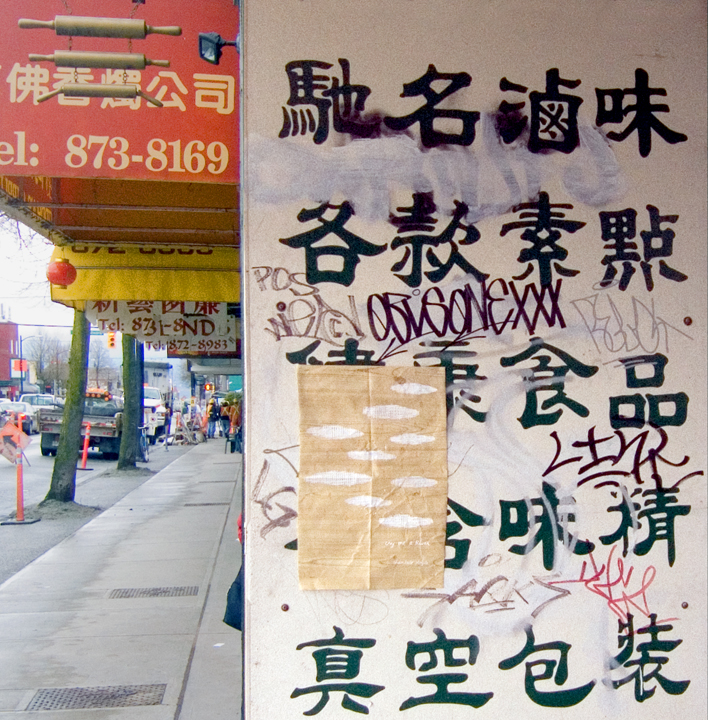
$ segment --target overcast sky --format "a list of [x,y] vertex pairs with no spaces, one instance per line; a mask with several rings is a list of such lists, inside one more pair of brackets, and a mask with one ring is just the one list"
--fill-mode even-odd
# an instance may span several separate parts
[[[0,299],[5,319],[21,324],[40,325],[58,325],[71,326],[73,322],[73,310],[57,303],[53,303],[50,298],[49,282],[46,278],[46,269],[49,262],[53,246],[48,240],[34,233],[25,226],[6,219],[4,228],[0,228]],[[22,334],[30,335],[32,328],[22,328]]]

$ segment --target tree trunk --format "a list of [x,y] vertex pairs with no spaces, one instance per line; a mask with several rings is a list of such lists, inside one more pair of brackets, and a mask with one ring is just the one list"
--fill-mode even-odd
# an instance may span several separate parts
[[138,449],[138,427],[142,424],[140,416],[140,387],[142,383],[138,353],[138,343],[134,337],[124,334],[122,336],[124,404],[122,428],[119,458],[116,469],[135,468]]
[[89,323],[83,311],[75,310],[69,365],[69,375],[67,383],[67,392],[63,415],[60,437],[49,490],[45,500],[57,500],[63,502],[72,502],[75,496],[76,476],[76,468],[79,456],[81,443],[81,428],[84,412],[89,344]]

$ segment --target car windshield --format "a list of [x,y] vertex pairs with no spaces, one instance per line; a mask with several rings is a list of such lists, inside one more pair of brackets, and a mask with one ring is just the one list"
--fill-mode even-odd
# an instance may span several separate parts
[[161,395],[158,389],[150,388],[144,388],[143,396],[148,399],[152,399],[161,400]]
[[24,396],[24,402],[34,405],[52,404],[52,398],[48,396],[33,395]]

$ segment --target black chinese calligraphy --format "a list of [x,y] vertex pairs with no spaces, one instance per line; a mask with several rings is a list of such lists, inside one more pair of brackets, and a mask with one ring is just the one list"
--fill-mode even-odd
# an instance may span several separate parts
[[[612,140],[618,142],[623,141],[636,132],[638,138],[639,152],[642,157],[646,157],[650,154],[652,145],[652,132],[654,132],[666,142],[672,144],[687,141],[687,136],[669,128],[656,118],[656,113],[667,113],[671,110],[667,104],[653,104],[651,100],[652,96],[666,97],[667,91],[663,88],[650,88],[648,74],[643,68],[636,68],[635,73],[635,88],[596,89],[598,109],[595,123],[599,126],[607,123],[614,124],[621,124],[627,115],[634,115],[631,121],[621,132],[611,131],[606,134]],[[634,96],[635,102],[629,105],[624,102],[627,95]]]
[[[458,267],[463,273],[472,275],[479,283],[489,277],[477,269],[459,252],[458,243],[453,242],[455,237],[462,230],[459,245],[472,245],[480,239],[480,232],[472,225],[464,225],[461,221],[468,212],[468,206],[455,200],[455,208],[452,218],[444,230],[438,235],[430,234],[438,220],[434,216],[437,208],[433,200],[433,193],[413,193],[413,204],[409,207],[397,207],[401,215],[391,217],[390,223],[398,227],[398,236],[391,242],[391,249],[405,248],[404,256],[391,267],[396,276],[412,288],[420,287],[422,280],[423,248],[428,247],[425,257],[430,265],[436,269],[425,272],[426,278],[433,282],[438,282],[444,279],[454,267]],[[433,248],[449,245],[447,259],[443,261]],[[408,265],[410,272],[405,275],[398,273]],[[426,234],[416,234],[423,230]]]
[[[409,640],[406,652],[406,666],[412,670],[416,670],[416,660],[418,655],[428,656],[427,661],[421,662],[417,670],[424,673],[416,679],[418,683],[425,685],[434,685],[436,689],[432,694],[416,697],[410,697],[402,703],[399,709],[403,711],[424,704],[458,704],[478,708],[487,703],[494,695],[490,692],[454,692],[449,689],[448,685],[464,683],[469,677],[464,672],[429,673],[438,666],[438,652],[441,656],[445,667],[464,668],[475,665],[480,649],[479,640],[474,634],[465,639],[448,639],[440,628],[433,628],[436,637],[435,641],[418,643]],[[457,649],[463,657],[454,655]]]
[[[643,256],[637,252],[637,244],[631,241],[636,237],[636,222],[637,212],[632,208],[616,211],[599,212],[602,237],[602,241],[609,242],[604,248],[613,252],[604,257],[601,262],[606,266],[605,274],[600,283],[601,288],[613,285],[618,271],[614,263],[622,263],[623,271],[619,281],[619,289],[625,292],[636,270],[634,263],[639,263],[644,277],[646,289],[651,292],[654,288],[653,268],[650,261],[659,257],[659,276],[675,282],[684,282],[688,276],[669,266],[663,258],[670,257],[673,252],[674,229],[662,227],[662,223],[676,223],[679,215],[660,215],[658,208],[652,205],[647,205],[650,221],[650,230],[639,232],[643,242]],[[657,240],[661,243],[657,247],[653,240]]]
[[[339,205],[332,205],[325,203],[311,209],[303,208],[298,214],[297,218],[302,224],[317,220],[320,225],[308,231],[288,238],[279,239],[281,243],[295,249],[305,248],[306,277],[308,282],[313,285],[324,282],[336,283],[348,287],[354,282],[356,266],[360,263],[360,256],[374,256],[386,251],[387,245],[376,245],[356,235],[344,227],[349,220],[355,213],[352,204],[346,201]],[[325,245],[319,244],[331,234],[335,237]],[[328,211],[337,211],[332,219],[324,218]]]
[[520,220],[503,224],[500,234],[502,238],[511,230],[525,228],[521,235],[522,240],[531,243],[531,247],[522,249],[518,258],[519,263],[527,263],[527,267],[523,274],[513,279],[522,280],[529,276],[533,269],[532,263],[537,261],[541,286],[546,287],[552,283],[552,271],[566,277],[572,277],[578,274],[578,270],[569,269],[559,264],[568,257],[568,251],[558,244],[562,231],[573,234],[583,227],[587,223],[565,219],[565,214],[558,209],[572,209],[574,205],[567,203],[550,203],[548,192],[540,192],[538,202],[523,203],[513,208],[513,212],[518,212]]
[[309,60],[288,62],[285,67],[290,87],[290,96],[287,102],[288,108],[283,107],[283,124],[279,137],[312,134],[315,144],[321,144],[327,140],[329,133],[331,109],[333,129],[339,133],[347,133],[356,137],[371,137],[378,134],[380,118],[364,116],[365,104],[371,90],[363,85],[351,85],[350,80],[350,64],[348,60],[339,58],[339,63],[342,73],[342,81],[335,75],[330,76],[322,72],[330,69],[332,65],[326,62]]
[[[558,641],[536,644],[533,628],[529,625],[525,628],[526,642],[521,651],[516,655],[499,662],[500,670],[509,670],[515,668],[532,655],[540,652],[542,659],[525,662],[525,688],[527,696],[536,704],[546,707],[570,707],[578,704],[591,692],[597,681],[593,680],[581,686],[559,690],[542,690],[536,687],[538,683],[552,679],[557,687],[564,685],[568,678],[568,657],[571,646],[568,642]],[[559,652],[558,660],[549,654]],[[541,672],[535,672],[534,668],[542,668]]]
[[[499,361],[503,367],[514,366],[532,358],[538,362],[532,369],[522,371],[526,397],[525,409],[518,422],[526,429],[539,425],[547,425],[556,423],[563,413],[563,409],[559,408],[551,412],[541,412],[557,405],[562,405],[581,417],[586,417],[590,414],[587,407],[567,396],[564,389],[566,375],[570,372],[581,378],[588,378],[597,373],[598,367],[587,365],[574,358],[564,351],[546,343],[540,338],[531,338],[529,348],[512,357],[504,357]],[[540,353],[544,350],[556,355],[562,364],[552,365],[551,355]],[[539,403],[539,393],[551,394]]]
[[[608,678],[602,682],[616,690],[630,682],[634,682],[634,694],[637,702],[643,702],[649,699],[655,694],[657,685],[666,693],[672,695],[684,694],[691,680],[677,681],[665,677],[663,668],[670,660],[667,654],[676,649],[683,641],[677,640],[659,639],[659,634],[672,632],[673,626],[667,623],[658,624],[656,612],[649,615],[649,624],[636,630],[634,626],[634,616],[629,614],[624,622],[620,619],[618,623],[618,646],[621,650],[609,663],[610,675],[618,675],[612,671],[622,668],[630,670],[625,676],[619,679]],[[642,636],[649,637],[641,643]]]
[[317,647],[312,653],[316,666],[316,685],[295,689],[289,697],[294,698],[313,693],[321,693],[317,703],[303,714],[309,716],[315,715],[322,711],[329,701],[332,692],[342,693],[341,705],[344,709],[363,714],[369,714],[369,708],[360,702],[353,700],[352,696],[360,698],[370,698],[385,689],[383,686],[360,682],[324,682],[331,680],[351,680],[359,676],[364,649],[371,648],[376,644],[376,639],[364,638],[345,638],[341,628],[334,626],[334,637],[327,639],[315,640],[302,643],[297,646],[297,651],[307,647]]
[[[533,91],[529,94],[531,118],[528,146],[529,150],[534,153],[551,149],[567,154],[573,152],[579,144],[578,119],[578,110],[583,100],[576,96],[559,92],[559,86],[571,89],[580,86],[580,80],[571,80],[560,77],[558,68],[552,68],[546,72],[546,89],[544,93]],[[497,116],[497,129],[504,143],[509,144],[515,141],[525,129],[529,118],[520,112],[525,105],[524,101],[511,103],[504,99],[500,104]],[[511,82],[504,76],[499,84],[500,91],[524,94],[529,90],[525,86]]]

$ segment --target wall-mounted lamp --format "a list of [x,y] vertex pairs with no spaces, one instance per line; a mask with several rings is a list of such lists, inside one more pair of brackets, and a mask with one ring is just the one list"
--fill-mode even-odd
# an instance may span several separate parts
[[224,40],[218,33],[212,32],[208,33],[199,33],[199,54],[200,58],[214,65],[218,65],[222,52],[222,47],[229,45],[238,48],[239,38],[234,41],[230,41]]

